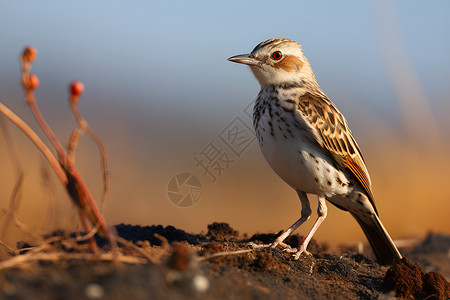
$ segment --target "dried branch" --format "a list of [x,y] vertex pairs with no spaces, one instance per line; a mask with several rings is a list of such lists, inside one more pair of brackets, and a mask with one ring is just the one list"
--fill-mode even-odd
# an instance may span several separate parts
[[[15,212],[18,208],[20,203],[20,189],[22,185],[24,177],[24,172],[21,160],[17,153],[18,153],[18,147],[13,135],[11,134],[9,126],[5,122],[4,118],[0,118],[0,126],[2,130],[0,130],[0,135],[4,141],[7,151],[9,157],[11,157],[15,171],[16,180],[11,194],[9,205],[10,210]],[[10,216],[7,216],[2,229],[1,238],[3,239],[5,236],[11,220]]]
[[[37,51],[32,47],[26,47],[21,57],[22,69],[22,84],[26,94],[27,102],[31,109],[38,123],[57,151],[60,167],[63,169],[67,180],[63,182],[69,194],[73,200],[79,207],[81,211],[89,220],[91,224],[95,227],[99,224],[100,232],[106,236],[109,242],[111,242],[108,228],[98,208],[94,199],[82,177],[75,165],[73,156],[68,156],[58,139],[42,115],[36,103],[34,95],[34,91],[40,83],[36,75],[30,74],[31,64],[35,59]],[[82,222],[86,231],[89,232],[90,228],[82,216]],[[92,246],[95,242],[92,238],[91,244]],[[97,248],[93,246],[94,253]]]
[[89,136],[96,144],[100,152],[102,165],[102,171],[104,187],[100,204],[100,210],[102,211],[104,207],[106,200],[106,196],[109,189],[109,180],[107,159],[106,155],[106,151],[102,142],[100,139],[93,131],[90,127],[87,121],[84,119],[79,110],[78,103],[80,97],[84,90],[84,87],[82,83],[78,81],[74,81],[71,85],[70,90],[71,94],[70,101],[71,109],[76,120],[78,124],[79,128],[74,131],[71,138],[69,145],[68,155],[74,162],[74,150],[76,147],[81,136],[86,132]]
[[36,146],[41,152],[49,162],[55,171],[61,181],[65,185],[67,185],[68,181],[65,171],[56,159],[53,154],[36,133],[21,119],[13,112],[3,104],[0,101],[0,112],[4,115],[13,123],[25,133],[28,137]]
[[12,255],[16,254],[15,253],[14,249],[13,249],[7,245],[2,241],[0,239],[0,246],[1,246],[6,250],[8,254]]
[[70,253],[60,252],[40,253],[28,252],[28,253],[14,257],[10,259],[0,262],[0,270],[3,270],[16,267],[17,268],[23,267],[23,263],[29,263],[43,261],[52,262],[56,263],[61,261],[78,260],[101,261],[117,261],[122,263],[135,264],[146,264],[147,260],[132,256],[122,255],[116,257],[111,253],[96,254],[84,253]]
[[36,230],[27,225],[21,221],[20,221],[15,212],[12,211],[8,209],[3,209],[2,212],[12,219],[17,228],[21,230],[23,232],[29,235],[32,239],[40,241],[43,239],[41,237],[42,233],[36,233]]
[[223,252],[219,252],[209,255],[197,258],[198,261],[204,261],[213,258],[223,256],[236,255],[248,253],[253,251],[253,249],[246,249],[246,250],[228,251]]

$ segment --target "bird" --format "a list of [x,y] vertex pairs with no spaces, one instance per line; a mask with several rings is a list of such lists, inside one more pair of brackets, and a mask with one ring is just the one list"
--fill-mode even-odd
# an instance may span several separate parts
[[343,115],[321,89],[299,43],[285,38],[274,38],[259,43],[250,54],[243,54],[230,57],[229,61],[249,66],[261,87],[255,102],[253,112],[253,125],[260,149],[265,159],[278,176],[297,192],[301,203],[301,217],[277,237],[273,243],[261,246],[274,248],[278,246],[291,248],[283,242],[292,232],[309,219],[312,214],[308,194],[316,194],[318,200],[317,217],[311,229],[297,249],[290,249],[296,261],[302,255],[311,255],[307,250],[307,246],[316,231],[327,215],[327,201],[339,208],[350,213],[357,221],[365,234],[378,261],[384,265],[399,263],[402,257],[381,221],[375,203],[370,176],[360,149]]

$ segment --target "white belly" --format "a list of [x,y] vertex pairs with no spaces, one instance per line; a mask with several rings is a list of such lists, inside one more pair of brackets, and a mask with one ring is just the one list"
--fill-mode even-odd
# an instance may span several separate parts
[[[346,194],[348,191],[348,185],[349,181],[342,172],[334,167],[328,154],[321,148],[319,144],[312,139],[312,135],[308,134],[306,130],[307,126],[300,126],[287,131],[282,122],[277,122],[276,118],[269,119],[268,114],[263,114],[259,120],[258,130],[257,131],[260,147],[264,157],[275,172],[287,183],[296,190],[328,197],[340,194]],[[283,116],[285,121],[295,121],[287,116]]]

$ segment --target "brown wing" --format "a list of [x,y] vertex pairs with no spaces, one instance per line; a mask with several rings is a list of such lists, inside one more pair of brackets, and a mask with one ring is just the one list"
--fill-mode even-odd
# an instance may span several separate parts
[[360,150],[352,135],[349,127],[343,115],[337,109],[332,102],[323,95],[315,95],[307,93],[299,99],[298,108],[310,123],[317,131],[316,139],[323,147],[327,149],[338,164],[342,167],[350,171],[353,176],[361,185],[367,193],[372,204],[376,211],[370,178]]

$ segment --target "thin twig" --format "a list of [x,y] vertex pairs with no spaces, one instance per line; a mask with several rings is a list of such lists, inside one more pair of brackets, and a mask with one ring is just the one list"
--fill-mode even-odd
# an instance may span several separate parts
[[223,256],[236,255],[248,253],[253,251],[253,249],[247,249],[245,250],[229,251],[213,253],[213,254],[201,257],[200,257],[196,260],[201,261],[202,261],[217,257]]
[[[19,153],[17,144],[13,134],[11,134],[9,124],[6,123],[3,117],[0,117],[0,134],[7,150],[8,155],[12,160],[16,175],[16,182],[13,188],[10,199],[9,208],[10,210],[15,212],[19,206],[21,198],[19,196],[19,192],[23,182],[24,176],[24,172],[21,160],[18,154]],[[8,228],[11,222],[11,217],[8,215],[4,223],[0,237],[2,240],[5,236]]]
[[[11,193],[9,205],[9,211],[14,212],[17,210],[18,206],[16,199],[22,185],[24,177],[24,173],[21,173],[17,179],[15,184]],[[1,233],[2,238],[5,236],[10,224],[12,220],[12,214],[7,214],[7,217],[5,221],[4,226],[2,230],[2,235]]]
[[24,223],[19,220],[15,212],[12,211],[8,209],[3,209],[2,212],[11,217],[14,223],[18,229],[27,234],[28,234],[35,240],[41,241],[42,240],[41,235],[41,233],[36,233],[35,230],[30,227]]
[[31,109],[34,116],[40,126],[43,130],[45,135],[49,138],[50,141],[57,151],[59,160],[63,163],[63,160],[66,156],[65,150],[61,143],[56,136],[41,113],[37,105],[34,95],[33,89],[32,89],[29,81],[30,77],[31,63],[25,60],[22,60],[22,82],[26,97],[27,103]]
[[13,188],[10,199],[10,204],[9,209],[13,212],[15,212],[17,208],[17,204],[16,199],[22,185],[24,178],[24,173],[21,173],[17,179],[17,180]]
[[28,137],[36,146],[41,152],[49,162],[53,168],[63,184],[66,185],[68,181],[67,177],[63,169],[56,158],[55,158],[53,154],[40,138],[24,121],[8,108],[0,102],[0,112],[3,114],[12,122],[25,133]]
[[7,245],[2,241],[0,239],[0,246],[1,246],[9,253],[7,254],[14,255],[15,252],[14,249],[13,249]]
[[62,163],[66,155],[65,151],[61,144],[54,133],[51,129],[41,113],[34,99],[34,95],[30,93],[28,93],[27,98],[29,99],[33,99],[27,101],[37,121],[41,127],[48,138],[55,148],[58,154],[59,159]]
[[91,230],[85,233],[87,234],[78,236],[77,235],[76,239],[78,242],[83,241],[85,241],[89,239],[93,238],[98,231],[99,227],[98,223],[97,222],[97,226],[90,229]]
[[41,182],[49,202],[48,210],[47,211],[46,224],[54,228],[58,228],[60,223],[61,216],[58,212],[59,208],[57,202],[55,192],[55,188],[54,183],[50,175],[49,167],[44,158],[41,158],[40,166]]
[[148,254],[144,249],[136,245],[132,242],[125,239],[119,236],[115,236],[115,239],[120,243],[135,250],[144,256],[144,257],[149,260],[147,261],[154,262],[153,257]]
[[[77,188],[80,199],[75,199],[83,209],[83,211],[89,218],[92,225],[96,227],[98,222],[100,226],[100,231],[107,237],[109,242],[111,242],[108,228],[104,219],[97,206],[93,197],[84,180],[74,164],[73,160],[68,158],[67,161],[68,174],[77,184],[76,188]],[[85,200],[87,200],[87,207],[85,204]]]
[[86,132],[92,140],[96,143],[98,148],[100,152],[102,165],[102,171],[104,186],[102,197],[100,204],[100,210],[103,211],[104,205],[106,201],[106,196],[109,189],[109,180],[107,159],[106,152],[105,148],[101,140],[93,131],[90,127],[88,123],[81,114],[77,105],[78,101],[71,101],[71,109],[79,126],[78,130],[74,131],[69,146],[69,158],[71,154],[76,146],[79,138]]
[[[92,234],[88,239],[90,243],[90,245],[92,249],[95,254],[98,254],[99,252],[98,246]],[[90,233],[90,231],[91,231],[87,222],[84,216],[82,211],[80,211],[80,218],[83,225],[85,229],[85,232]],[[95,232],[97,231],[96,229]]]
[[17,179],[15,184],[11,193],[9,205],[9,211],[13,213],[7,214],[7,218],[6,218],[2,233],[2,238],[5,236],[10,224],[13,219],[13,214],[17,211],[18,205],[17,196],[19,192],[23,182],[24,177],[24,173],[21,173]]
[[80,139],[84,132],[84,129],[80,128],[76,129],[75,129],[72,134],[69,142],[68,151],[68,157],[74,161],[75,161],[75,148],[77,147],[79,139]]
[[38,253],[28,252],[28,253],[11,258],[0,263],[0,270],[16,267],[20,268],[24,263],[43,261],[56,262],[60,261],[79,260],[104,261],[114,261],[118,260],[119,262],[131,264],[146,264],[147,260],[132,256],[122,255],[118,257],[114,257],[113,253],[106,253],[97,255],[88,253],[68,253],[62,252]]

